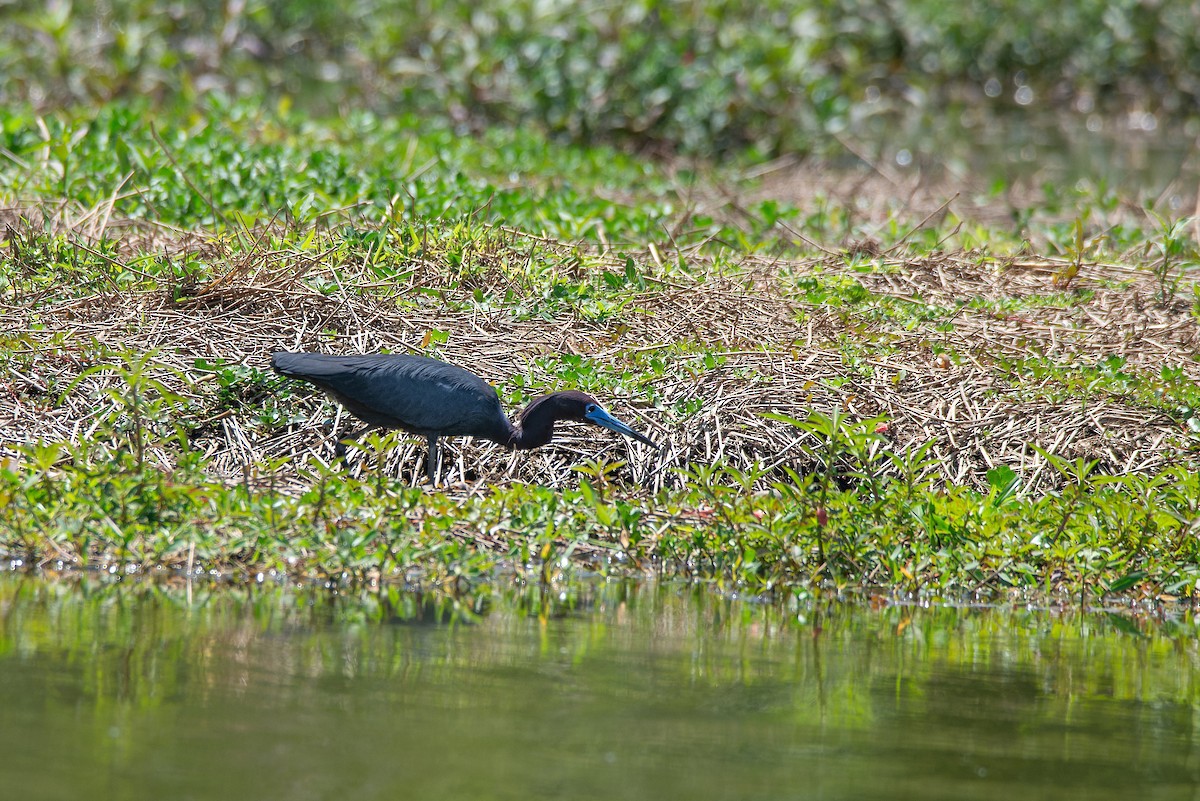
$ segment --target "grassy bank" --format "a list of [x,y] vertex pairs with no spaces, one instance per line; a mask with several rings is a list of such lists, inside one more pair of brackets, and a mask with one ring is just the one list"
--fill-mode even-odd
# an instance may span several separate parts
[[[248,579],[262,572],[448,587],[510,575],[550,581],[588,571],[686,576],[750,594],[808,594],[873,587],[938,594],[1017,591],[1081,595],[1192,596],[1200,578],[1196,320],[1191,229],[1094,192],[1028,206],[1017,222],[960,218],[953,203],[922,222],[886,209],[881,219],[830,198],[798,206],[772,196],[762,182],[675,172],[602,149],[563,148],[511,131],[468,140],[436,125],[361,117],[333,124],[241,106],[206,106],[198,116],[144,124],[140,108],[112,105],[98,113],[49,117],[7,111],[2,191],[9,197],[0,267],[3,450],[0,550],[28,564],[103,565],[119,570],[215,569]],[[582,388],[667,446],[661,451],[570,427],[553,447],[513,456],[487,443],[452,441],[448,488],[417,487],[423,453],[411,437],[368,439],[345,466],[333,457],[334,434],[350,427],[332,404],[268,373],[268,353],[282,349],[425,352],[473,369],[497,385],[508,409],[549,389]]]

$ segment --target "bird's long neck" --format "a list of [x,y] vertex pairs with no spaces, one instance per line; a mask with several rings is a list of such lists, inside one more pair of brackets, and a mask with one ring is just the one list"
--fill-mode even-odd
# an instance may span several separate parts
[[540,447],[550,442],[554,432],[554,425],[557,419],[553,404],[545,402],[545,398],[539,398],[530,403],[521,414],[517,422],[513,427],[513,432],[509,440],[509,447],[516,449],[530,449]]

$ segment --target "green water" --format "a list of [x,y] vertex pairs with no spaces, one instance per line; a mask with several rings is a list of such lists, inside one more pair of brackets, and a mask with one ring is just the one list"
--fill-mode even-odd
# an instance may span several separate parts
[[1193,798],[1200,794],[1198,639],[1190,617],[1150,625],[1110,616],[1011,610],[823,607],[800,612],[722,600],[702,591],[629,585],[582,588],[564,600],[527,590],[455,604],[408,595],[340,594],[263,586],[246,589],[83,583],[0,575],[0,797],[15,799],[1002,799]]

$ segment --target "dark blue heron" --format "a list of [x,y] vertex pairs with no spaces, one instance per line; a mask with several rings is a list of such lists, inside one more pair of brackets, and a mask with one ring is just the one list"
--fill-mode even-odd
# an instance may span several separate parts
[[424,356],[392,354],[348,355],[279,352],[272,354],[271,365],[281,375],[310,382],[341,403],[368,426],[362,432],[377,427],[399,429],[425,437],[429,446],[427,477],[434,484],[439,454],[439,436],[473,436],[493,441],[509,449],[531,449],[550,443],[557,420],[588,422],[657,447],[653,441],[608,414],[594,398],[580,391],[565,391],[539,396],[526,405],[515,425],[504,415],[496,389],[468,370]]

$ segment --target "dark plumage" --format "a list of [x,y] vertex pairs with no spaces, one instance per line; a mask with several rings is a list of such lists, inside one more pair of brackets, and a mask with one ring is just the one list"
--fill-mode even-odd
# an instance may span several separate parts
[[399,429],[426,437],[429,444],[428,479],[434,481],[439,436],[471,436],[487,439],[511,449],[529,449],[547,444],[553,438],[555,421],[564,420],[587,422],[627,435],[655,448],[653,441],[610,416],[592,396],[576,391],[558,392],[534,398],[521,413],[515,426],[505,416],[495,389],[478,376],[465,369],[424,356],[390,354],[346,355],[277,352],[272,355],[272,366],[279,374],[313,383],[370,426]]

